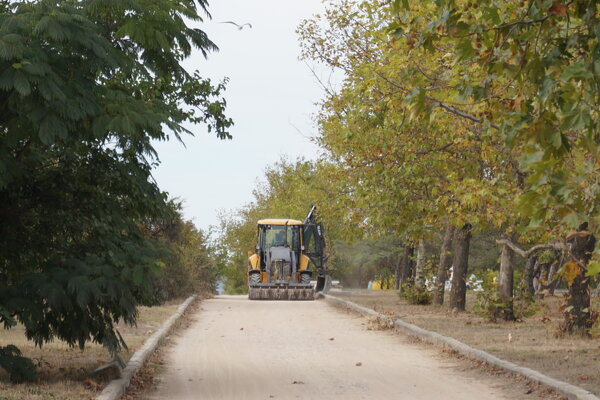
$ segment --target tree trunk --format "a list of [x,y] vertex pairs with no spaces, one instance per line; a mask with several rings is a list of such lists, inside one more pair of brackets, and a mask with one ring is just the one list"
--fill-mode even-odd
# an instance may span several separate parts
[[471,235],[471,224],[465,224],[464,226],[456,231],[454,238],[453,274],[452,287],[450,295],[450,302],[449,306],[451,310],[464,311],[466,303],[466,282],[468,267],[469,248]]
[[537,256],[531,256],[527,259],[525,275],[526,285],[527,290],[530,295],[535,295],[534,279],[536,270]]
[[557,257],[550,265],[548,275],[548,295],[553,296],[557,285],[558,285],[560,278],[556,279],[556,274],[560,266],[560,262],[558,258]]
[[502,304],[496,308],[496,317],[501,318],[507,321],[514,321],[513,304],[513,295],[514,263],[514,252],[508,245],[504,245],[501,254],[501,259],[498,283],[498,294],[501,300]]
[[[395,274],[394,289],[399,291],[400,287],[400,283],[402,278],[403,266],[403,256],[399,256],[396,262],[395,269]],[[406,253],[406,247],[404,251],[403,253]]]
[[417,258],[415,268],[415,286],[420,288],[424,287],[424,277],[423,270],[426,260],[426,256],[425,241],[421,238],[418,243],[417,254]]
[[395,273],[394,290],[399,290],[400,286],[401,275],[402,271],[402,263],[400,258],[399,260],[397,260],[395,267]]
[[411,285],[412,283],[413,267],[413,263],[412,259],[414,254],[414,247],[407,245],[405,247],[405,251],[402,262],[403,266],[402,274],[402,278],[400,290],[402,291],[402,287],[406,285]]
[[575,260],[570,267],[578,269],[578,274],[569,285],[569,293],[566,304],[562,329],[565,333],[578,333],[589,337],[593,323],[590,300],[590,289],[589,285],[590,277],[586,277],[587,265],[592,255],[595,245],[596,240],[594,236],[587,231],[587,223],[583,223],[579,228],[577,233],[571,237],[569,241],[571,245],[570,251]]
[[537,284],[534,280],[534,284],[536,295],[543,298],[544,294],[541,292],[547,288],[549,283],[548,279],[550,267],[550,263],[537,263]]
[[433,300],[433,304],[442,305],[444,300],[445,283],[447,279],[447,274],[452,262],[452,241],[454,233],[454,227],[449,224],[445,231],[440,252],[440,258],[436,280]]

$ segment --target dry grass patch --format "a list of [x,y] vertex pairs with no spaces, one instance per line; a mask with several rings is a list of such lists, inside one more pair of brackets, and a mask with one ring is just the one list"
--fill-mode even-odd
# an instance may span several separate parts
[[[538,312],[522,322],[508,322],[491,323],[472,313],[472,306],[475,302],[474,296],[470,292],[467,299],[468,309],[466,313],[452,313],[444,306],[427,306],[411,305],[399,297],[395,291],[378,291],[356,290],[330,293],[383,313],[392,313],[398,318],[418,326],[456,339],[471,346],[488,352],[502,358],[544,373],[549,376],[584,388],[596,394],[600,394],[600,330],[596,327],[591,340],[575,336],[557,337],[556,332],[562,317],[559,307],[563,298],[555,296],[549,297],[537,301]],[[595,298],[593,308],[600,309],[600,300]]]
[[[0,370],[0,400],[86,400],[95,398],[102,386],[89,379],[91,373],[99,366],[110,361],[112,356],[101,346],[96,344],[88,344],[83,351],[76,348],[71,348],[63,342],[58,341],[44,345],[41,349],[34,346],[32,342],[26,340],[23,328],[19,326],[9,330],[0,331],[0,346],[13,344],[20,348],[24,356],[31,358],[38,367],[39,381],[35,383],[11,384],[5,371]],[[172,315],[183,300],[179,300],[155,307],[140,307],[137,327],[131,327],[122,325],[118,327],[130,350],[120,354],[126,363],[136,350]]]

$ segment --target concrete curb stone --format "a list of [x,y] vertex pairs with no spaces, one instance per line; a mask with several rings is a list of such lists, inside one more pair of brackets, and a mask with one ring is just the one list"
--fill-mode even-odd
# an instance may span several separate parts
[[[556,391],[571,400],[600,400],[596,395],[582,388],[547,376],[539,372],[499,358],[481,350],[476,349],[454,339],[435,332],[429,331],[412,324],[410,324],[397,318],[394,322],[395,329],[436,345],[450,348],[465,356],[482,361],[486,363],[523,376],[529,379],[540,383]],[[347,300],[336,297],[331,295],[321,294],[327,300],[341,304],[364,316],[389,317],[373,310],[359,305]]]
[[176,321],[181,316],[196,297],[196,294],[186,299],[178,308],[175,314],[165,321],[159,330],[154,333],[144,344],[140,349],[136,351],[127,364],[122,374],[122,378],[111,381],[96,398],[96,400],[118,400],[125,392],[130,383],[130,381],[135,374],[143,365],[146,360],[153,352],[156,348],[160,340],[167,335]]

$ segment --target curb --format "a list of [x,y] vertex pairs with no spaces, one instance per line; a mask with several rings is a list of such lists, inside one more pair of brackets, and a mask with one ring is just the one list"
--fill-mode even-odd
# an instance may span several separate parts
[[[429,331],[396,318],[394,322],[394,328],[399,331],[402,331],[410,335],[439,346],[451,348],[461,354],[470,358],[482,361],[490,365],[501,368],[508,371],[519,374],[533,381],[535,381],[552,389],[571,400],[600,400],[596,395],[582,388],[547,376],[539,372],[499,358],[481,350],[476,349],[454,339],[435,332]],[[354,303],[331,295],[320,294],[327,300],[341,304],[364,316],[388,317],[373,310]]]
[[126,389],[129,385],[131,379],[135,374],[143,365],[146,360],[149,356],[156,348],[160,340],[166,336],[176,321],[188,307],[196,297],[195,294],[184,301],[178,308],[176,312],[168,320],[164,322],[160,329],[153,334],[144,344],[140,349],[136,351],[127,364],[122,374],[122,378],[111,381],[96,398],[96,400],[117,400],[125,393]]

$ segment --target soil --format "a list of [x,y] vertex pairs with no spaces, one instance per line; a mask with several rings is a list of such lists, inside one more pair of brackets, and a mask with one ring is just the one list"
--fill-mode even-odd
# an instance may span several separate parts
[[130,384],[127,388],[126,394],[122,396],[120,400],[130,400],[147,397],[149,393],[154,392],[160,383],[160,375],[165,373],[166,369],[165,355],[173,345],[174,341],[187,329],[191,326],[195,319],[196,314],[202,310],[203,299],[192,302],[181,317],[177,320],[167,336],[160,341],[156,349],[148,358],[144,364],[132,378]]
[[379,330],[365,318],[336,307],[325,301],[249,301],[246,296],[220,296],[203,302],[198,313],[191,317],[191,326],[174,339],[171,346],[162,349],[162,355],[157,365],[155,384],[129,395],[127,399],[149,400],[224,399],[311,399],[315,398],[340,399],[430,399],[434,398],[455,399],[473,398],[482,399],[512,399],[559,398],[554,394],[527,381],[464,359],[418,342],[392,330]]
[[[559,308],[563,301],[562,296],[549,296],[536,302],[537,311],[534,315],[519,322],[502,322],[492,323],[473,313],[474,296],[471,292],[467,300],[467,312],[461,313],[452,312],[444,306],[433,306],[411,305],[399,297],[396,291],[380,291],[355,290],[330,293],[386,314],[392,315],[414,325],[452,337],[464,343],[502,358],[541,372],[552,377],[586,389],[600,396],[600,333],[598,327],[592,330],[592,338],[558,335],[558,327],[563,318]],[[594,299],[594,308],[598,310],[598,299]]]

